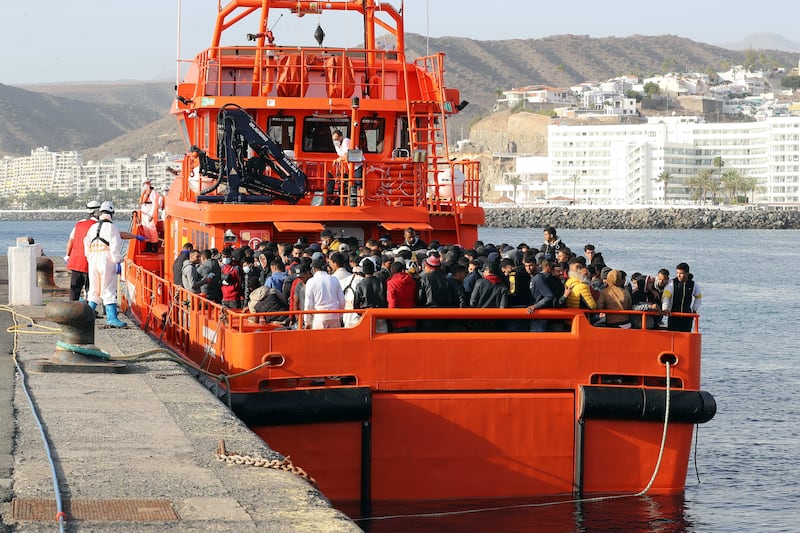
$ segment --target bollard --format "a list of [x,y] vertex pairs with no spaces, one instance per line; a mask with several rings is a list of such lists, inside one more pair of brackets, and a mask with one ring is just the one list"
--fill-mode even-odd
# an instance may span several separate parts
[[54,267],[53,262],[49,257],[41,256],[36,259],[37,286],[42,289],[59,289],[54,280]]
[[41,256],[41,245],[35,244],[31,245],[28,237],[18,237],[15,246],[8,248],[8,277],[9,285],[8,296],[10,305],[42,305],[42,290],[36,283],[36,258]]
[[50,360],[32,361],[39,371],[86,372],[98,373],[103,372],[117,372],[125,368],[125,363],[109,361],[110,355],[94,345],[95,337],[95,313],[85,302],[55,302],[47,305],[46,318],[61,326],[61,337],[56,344],[56,351]]
[[48,320],[58,323],[61,327],[61,339],[64,343],[76,345],[94,345],[95,339],[95,315],[91,308],[84,302],[56,302],[48,304],[46,312],[46,316]]

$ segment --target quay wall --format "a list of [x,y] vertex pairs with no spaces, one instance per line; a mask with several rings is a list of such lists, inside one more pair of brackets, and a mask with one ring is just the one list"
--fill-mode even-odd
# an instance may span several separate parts
[[800,229],[800,211],[779,211],[755,209],[751,210],[736,210],[712,208],[635,208],[625,209],[603,208],[537,207],[515,207],[485,208],[486,218],[485,226],[498,228],[533,227],[543,228],[548,226],[571,229]]
[[[554,226],[558,228],[581,229],[800,229],[800,210],[773,210],[753,209],[743,210],[712,208],[616,208],[546,207],[486,207],[486,226],[501,228]],[[38,211],[0,211],[0,221],[46,221],[77,220],[85,216],[85,210],[65,211]],[[130,215],[131,210],[117,210],[116,219],[121,220]]]

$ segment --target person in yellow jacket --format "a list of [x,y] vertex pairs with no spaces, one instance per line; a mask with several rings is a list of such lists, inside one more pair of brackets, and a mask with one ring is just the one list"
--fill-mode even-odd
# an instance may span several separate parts
[[590,283],[587,274],[587,270],[584,268],[569,272],[569,277],[565,283],[565,288],[570,290],[566,304],[567,308],[597,309],[597,304],[592,294]]

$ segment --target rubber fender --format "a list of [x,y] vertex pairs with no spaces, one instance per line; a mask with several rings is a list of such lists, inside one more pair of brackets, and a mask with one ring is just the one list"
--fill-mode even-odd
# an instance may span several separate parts
[[266,391],[250,393],[234,393],[231,397],[231,407],[235,414],[249,427],[356,421],[368,420],[371,415],[371,390],[367,387],[337,387],[327,388],[281,391]]
[[[664,421],[666,397],[665,389],[657,389],[633,387],[580,386],[580,419],[602,419],[648,421]],[[702,391],[670,390],[670,412],[669,421],[683,423],[705,423],[712,419],[716,413],[716,402],[710,393]]]

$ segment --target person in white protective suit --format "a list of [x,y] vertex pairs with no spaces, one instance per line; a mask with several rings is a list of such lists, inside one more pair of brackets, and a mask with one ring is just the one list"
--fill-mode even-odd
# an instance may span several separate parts
[[123,260],[122,249],[122,241],[119,230],[112,221],[115,206],[109,201],[105,201],[100,205],[98,222],[89,228],[83,242],[85,254],[88,260],[89,270],[89,290],[87,300],[92,310],[96,310],[98,304],[104,303],[108,326],[115,327],[125,327],[127,324],[118,318],[117,299],[117,284],[118,276],[121,272],[121,264]]
[[141,223],[142,231],[146,239],[145,248],[145,252],[157,253],[160,245],[157,226],[158,217],[158,213],[161,202],[160,194],[153,186],[150,180],[146,179],[143,184],[143,189],[139,201],[140,205]]

